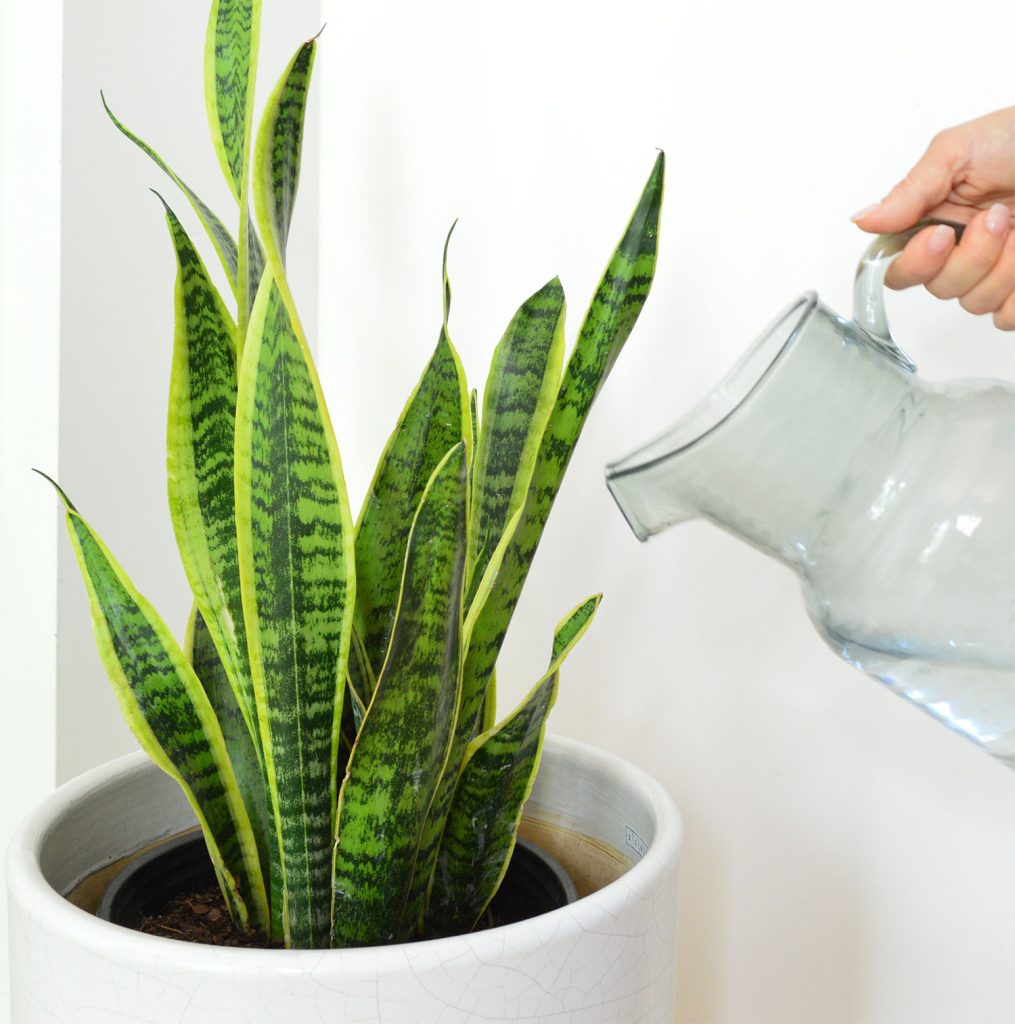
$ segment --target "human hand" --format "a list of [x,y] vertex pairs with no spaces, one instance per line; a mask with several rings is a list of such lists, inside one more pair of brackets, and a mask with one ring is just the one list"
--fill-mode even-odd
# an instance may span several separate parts
[[913,238],[890,267],[885,283],[892,288],[905,288],[923,283],[932,294],[943,299],[958,298],[963,308],[974,314],[992,313],[996,327],[1015,331],[1015,192],[1015,107],[1009,107],[938,133],[920,160],[881,202],[858,212],[852,218],[863,230],[876,233],[903,231],[927,216],[967,224],[959,245],[952,228],[940,225],[928,227]]

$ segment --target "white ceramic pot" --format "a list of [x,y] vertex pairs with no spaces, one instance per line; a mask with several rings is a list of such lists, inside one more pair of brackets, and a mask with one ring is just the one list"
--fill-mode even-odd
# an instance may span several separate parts
[[12,1024],[333,1024],[356,1021],[383,1024],[457,1024],[504,1021],[549,1024],[667,1024],[673,1020],[675,993],[676,872],[681,845],[681,819],[672,801],[658,783],[630,764],[581,743],[550,737],[526,812],[525,831],[570,868],[584,897],[564,908],[523,922],[472,934],[404,945],[350,950],[302,951],[217,948],[146,935],[97,919],[65,898],[84,878],[157,840],[193,827],[195,819],[175,784],[141,754],[120,758],[63,786],[20,828],[8,855]]

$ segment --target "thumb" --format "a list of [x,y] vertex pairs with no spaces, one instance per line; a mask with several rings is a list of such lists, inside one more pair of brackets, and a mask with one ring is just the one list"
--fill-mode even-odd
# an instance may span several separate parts
[[862,210],[851,218],[864,230],[871,232],[890,232],[906,230],[928,213],[943,203],[950,193],[955,174],[961,162],[954,150],[944,141],[936,139],[917,163],[880,203]]

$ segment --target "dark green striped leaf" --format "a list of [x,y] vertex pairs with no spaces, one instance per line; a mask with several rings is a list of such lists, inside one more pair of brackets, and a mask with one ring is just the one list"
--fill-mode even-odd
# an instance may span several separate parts
[[212,0],[205,49],[205,95],[209,124],[215,149],[224,174],[236,198],[240,200],[245,190],[246,171],[250,140],[261,15],[261,0]]
[[229,284],[235,296],[238,292],[237,281],[238,256],[236,243],[227,228],[202,200],[165,162],[160,155],[139,137],[129,130],[112,112],[102,94],[102,102],[109,117],[118,130],[142,150],[178,186],[190,202],[213,244],[227,276]]
[[503,879],[513,850],[523,806],[530,794],[538,768],[547,716],[555,701],[561,664],[588,627],[602,597],[598,594],[577,607],[556,629],[549,669],[510,717],[475,739],[467,750],[438,853],[425,926],[428,936],[466,933],[475,926]]
[[340,799],[334,878],[333,945],[342,947],[381,944],[408,939],[415,931],[419,909],[411,889],[423,827],[444,768],[452,736],[459,693],[463,589],[466,543],[467,463],[464,442],[459,441],[434,471],[421,500],[409,538],[399,605],[388,654],[354,749]]
[[303,340],[296,334],[279,291],[267,270],[253,309],[240,371],[236,439],[236,514],[241,585],[252,675],[265,761],[280,846],[285,889],[284,928],[287,946],[315,949],[328,944],[332,849],[339,737],[354,603],[353,532],[338,452],[315,371]]
[[[464,372],[458,355],[443,328],[436,348],[387,443],[360,514],[356,538],[357,590],[357,630],[363,643],[366,659],[375,674],[380,671],[388,646],[395,615],[409,529],[427,482],[450,448],[464,438],[463,427],[468,414],[468,398]],[[360,691],[369,700],[369,692]]]
[[97,648],[129,726],[152,760],[179,783],[199,820],[212,859],[235,920],[264,928],[267,915],[267,901],[251,825],[213,708],[190,664],[157,613],[136,589],[100,539],[57,486],[67,511],[68,529],[90,599]]
[[478,722],[486,687],[555,498],[594,399],[635,324],[648,295],[654,275],[664,176],[664,155],[660,152],[633,216],[605,272],[582,325],[540,445],[520,523],[505,556],[501,571],[474,628],[464,667],[463,691],[470,703],[462,702],[461,719],[463,725]]
[[[272,911],[281,910],[281,879],[273,818],[270,812],[265,779],[258,752],[211,634],[196,603],[188,621],[184,650],[212,707],[222,732],[226,748],[252,828],[265,888],[271,895],[270,903]],[[281,938],[281,919],[279,915],[277,931],[271,930]]]
[[233,459],[237,389],[235,327],[197,252],[177,217],[167,205],[166,214],[178,264],[175,292],[175,334],[167,430],[169,507],[181,558],[203,619],[218,651],[259,757],[260,739],[249,666],[237,559]]
[[[452,742],[447,762],[448,767],[438,785],[427,816],[426,824],[422,832],[417,857],[417,869],[411,894],[416,914],[421,911],[436,861],[437,851],[445,825],[460,768],[471,736],[462,731],[460,718],[456,718]],[[520,510],[512,514],[505,527],[504,534],[491,556],[464,619],[462,649],[467,650],[471,633],[483,605],[497,578],[504,555],[520,519]],[[495,684],[493,673],[487,687],[488,704],[493,704],[495,697]],[[463,692],[458,701],[459,710],[463,705],[465,697]]]
[[269,98],[258,132],[254,156],[255,212],[266,250],[267,260],[277,278],[281,279],[285,261],[285,252],[299,178],[305,109],[316,49],[316,40],[309,40],[298,49]]
[[237,277],[238,325],[238,343],[242,349],[251,306],[264,268],[264,255],[252,225],[249,210],[249,173],[254,92],[258,56],[261,16],[261,0],[213,0],[210,14],[205,46],[205,97],[209,124],[214,145],[224,175],[240,206]]
[[564,292],[556,277],[524,302],[512,319],[495,350],[484,393],[481,426],[477,440],[469,536],[471,585],[477,586],[510,518],[525,502],[537,451],[559,387],[564,347]]

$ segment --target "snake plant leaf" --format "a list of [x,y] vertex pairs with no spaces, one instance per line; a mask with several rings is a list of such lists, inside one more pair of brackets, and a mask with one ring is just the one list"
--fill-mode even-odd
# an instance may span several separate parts
[[155,763],[179,783],[199,820],[217,874],[224,881],[231,914],[238,923],[264,928],[267,914],[267,900],[251,824],[215,713],[191,665],[154,609],[138,592],[115,559],[60,488],[52,481],[65,505],[68,530],[89,596],[97,648],[122,710],[136,738]]
[[451,238],[457,224],[457,218],[452,224],[447,234],[443,250],[442,267],[442,293],[443,331],[448,334],[448,323],[452,296],[452,292],[448,270],[448,257]]
[[113,113],[106,101],[104,95],[100,93],[105,110],[112,122],[120,132],[142,150],[182,191],[192,206],[205,229],[214,247],[222,265],[234,295],[238,295],[237,280],[238,260],[237,245],[229,231],[221,221],[190,187],[175,173],[156,151],[124,125]]
[[264,255],[251,222],[248,194],[254,91],[258,58],[262,0],[212,0],[205,46],[205,100],[213,143],[224,175],[240,207],[237,278],[238,334],[240,347],[245,336],[249,313],[263,271]]
[[[356,697],[359,708],[365,713],[366,705],[370,698],[376,685],[376,676],[367,656],[366,649],[357,624],[354,619],[349,661],[349,684]],[[361,723],[358,719],[355,726],[357,732]],[[357,597],[362,588],[358,582]]]
[[484,392],[481,426],[476,446],[469,539],[471,581],[478,585],[488,561],[500,541],[506,522],[524,503],[540,442],[560,384],[564,347],[564,294],[559,279],[555,278],[522,303],[495,349]]
[[[469,398],[470,408],[470,419],[472,435],[473,439],[478,439],[479,431],[478,394],[474,387],[470,392]],[[471,466],[469,471],[474,473],[476,449],[476,445],[473,445]]]
[[587,629],[602,597],[596,594],[577,607],[556,627],[549,669],[512,714],[496,726],[474,739],[467,749],[439,849],[424,929],[427,935],[466,933],[475,926],[501,883],[511,857],[522,812],[538,771],[547,715],[555,702],[561,664]]
[[336,769],[355,589],[352,525],[338,451],[318,380],[304,342],[296,333],[270,270],[266,271],[253,308],[239,374],[235,449],[236,521],[242,598],[264,759],[280,848],[285,896],[283,923],[287,947],[312,948],[328,945],[333,829],[337,794]]
[[[366,660],[375,675],[380,672],[392,631],[402,576],[409,529],[429,478],[451,447],[463,439],[469,406],[465,375],[458,355],[443,328],[438,344],[385,447],[361,511],[356,533],[357,595],[357,631],[363,643]],[[366,701],[371,692],[360,690]]]
[[181,559],[204,624],[213,639],[259,759],[260,739],[247,651],[236,543],[233,454],[237,392],[235,327],[194,246],[174,212],[166,204],[166,215],[178,266],[175,294],[175,330],[167,436],[169,507]]
[[416,911],[408,905],[421,832],[447,760],[459,694],[463,591],[466,546],[467,460],[464,441],[459,441],[438,465],[428,483],[413,522],[406,553],[404,577],[388,654],[354,749],[340,797],[334,873],[332,945],[344,947],[380,944],[407,939],[415,932]]
[[254,155],[254,203],[255,213],[264,243],[267,260],[277,280],[284,276],[286,247],[299,179],[304,120],[310,82],[316,51],[316,40],[310,40],[300,46],[279,80],[267,103],[258,131]]
[[[421,913],[436,861],[437,853],[461,764],[472,735],[460,729],[460,717],[456,722],[447,763],[449,768],[442,776],[431,804],[420,839],[416,871],[410,893],[411,912],[417,916]],[[467,650],[471,633],[486,598],[492,589],[511,538],[520,520],[521,513],[519,509],[509,519],[502,538],[493,552],[470,606],[466,605],[467,611],[464,618],[462,649]],[[493,699],[495,688],[494,674],[491,676],[487,689],[487,696]],[[459,699],[459,709],[464,703],[464,692]]]
[[[211,705],[222,732],[228,754],[252,828],[265,887],[272,895],[269,905],[281,907],[281,877],[279,871],[277,843],[274,836],[274,823],[268,803],[265,779],[259,755],[232,686],[201,611],[195,602],[189,616],[183,649]],[[273,877],[276,891],[272,892]]]
[[224,175],[235,197],[240,200],[244,192],[248,164],[261,17],[261,0],[212,0],[205,46],[205,96],[209,125],[215,150]]
[[651,288],[655,268],[664,176],[664,154],[660,151],[629,224],[608,265],[580,329],[540,445],[519,524],[494,587],[473,630],[463,674],[463,694],[471,699],[468,707],[463,699],[461,723],[478,722],[485,690],[560,484],[595,398],[635,324]]

